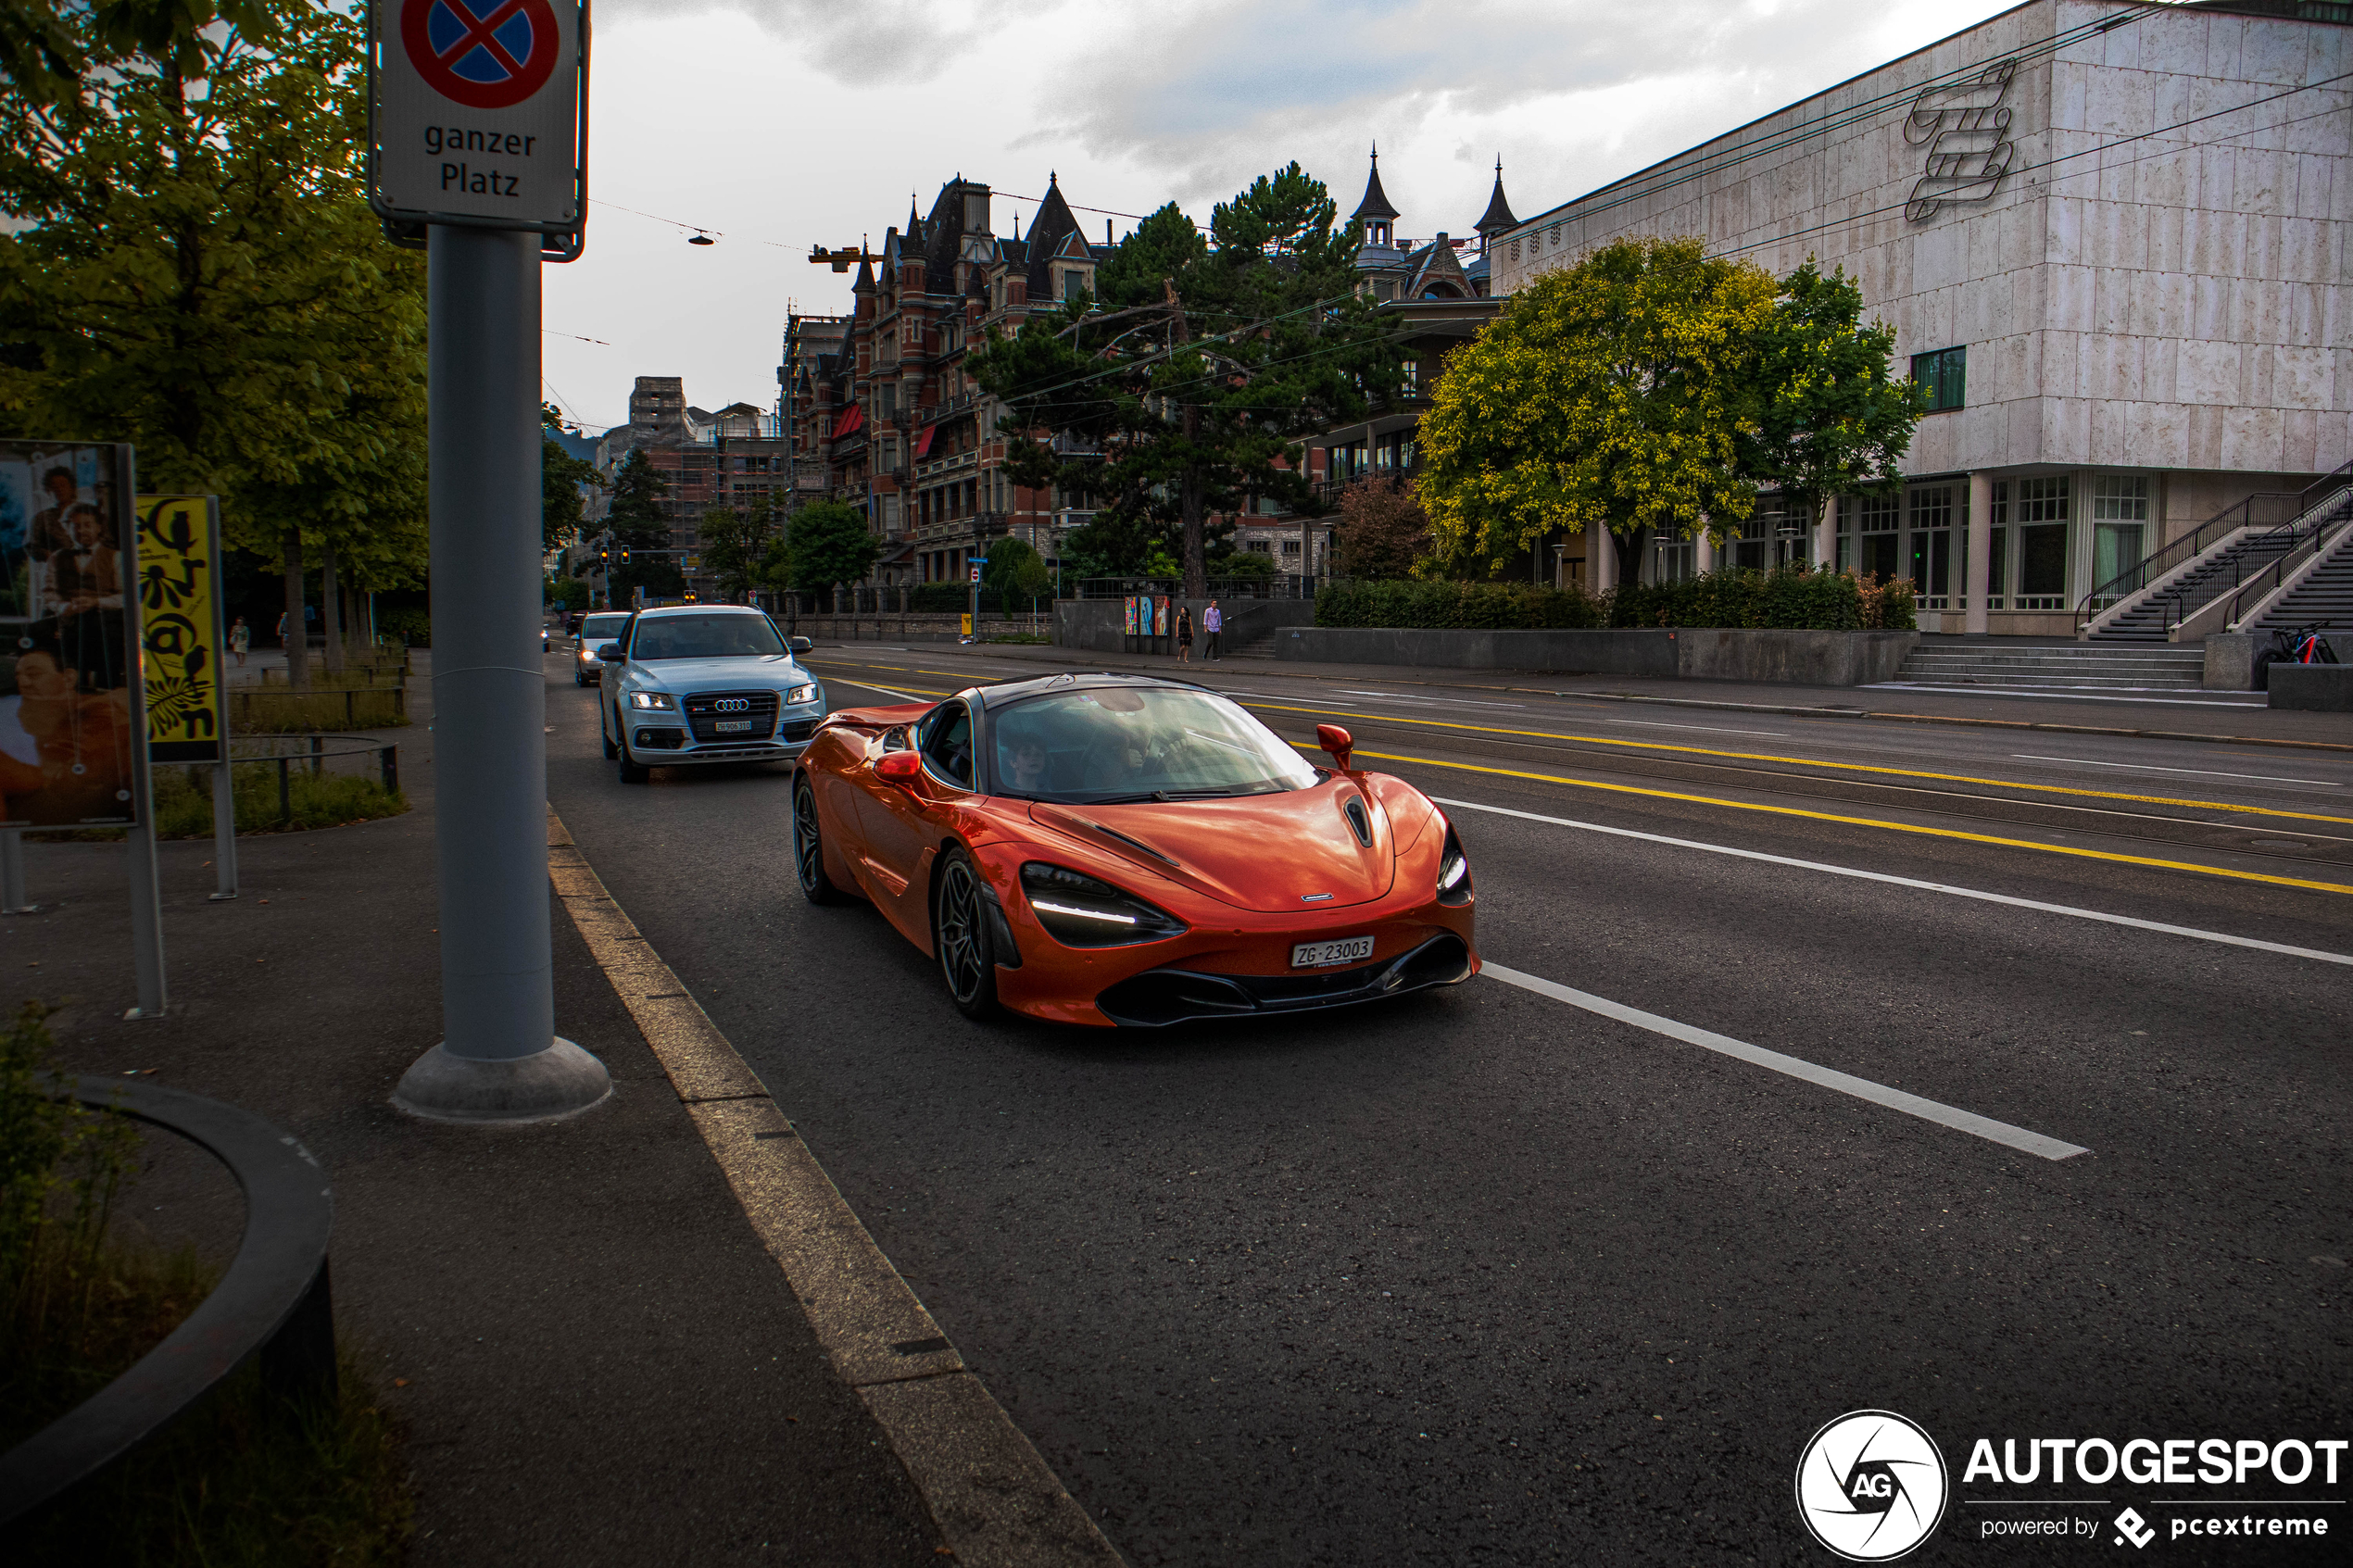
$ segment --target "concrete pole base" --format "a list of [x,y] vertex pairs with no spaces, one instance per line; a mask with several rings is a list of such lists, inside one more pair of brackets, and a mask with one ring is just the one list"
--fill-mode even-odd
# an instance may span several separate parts
[[592,1108],[610,1097],[610,1081],[603,1063],[573,1043],[558,1036],[547,1048],[520,1058],[485,1060],[457,1057],[438,1044],[410,1065],[392,1098],[395,1107],[422,1119],[451,1123],[510,1123],[563,1119]]

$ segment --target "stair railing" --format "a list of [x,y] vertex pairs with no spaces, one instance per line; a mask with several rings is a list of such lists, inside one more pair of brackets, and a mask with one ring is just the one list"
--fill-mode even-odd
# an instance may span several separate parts
[[[2347,483],[2347,469],[2341,469],[2329,478],[2343,487],[2332,499],[2323,495],[2322,505],[2312,509],[2324,514],[2309,518],[2309,526],[2298,543],[2274,559],[2271,566],[2236,588],[2221,620],[2225,629],[2235,632],[2241,628],[2243,607],[2258,605],[2282,585],[2305,558],[2328,553],[2353,521],[2353,486]],[[2326,481],[2305,491],[2307,497],[2324,487]],[[2295,526],[2302,527],[2309,519],[2300,514]]]
[[2291,521],[2303,511],[2303,496],[2284,492],[2259,492],[2217,514],[2192,533],[2160,546],[2084,596],[2076,611],[2076,631],[2082,634],[2098,616],[2202,553],[2237,529],[2259,526],[2259,511],[2270,521],[2278,513],[2281,521]]

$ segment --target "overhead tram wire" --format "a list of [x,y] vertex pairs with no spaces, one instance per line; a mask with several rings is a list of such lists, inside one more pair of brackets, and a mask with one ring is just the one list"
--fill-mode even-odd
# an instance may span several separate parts
[[[2175,132],[2196,124],[2353,80],[2353,72],[2347,72],[2264,97],[2071,152],[2005,173],[2023,175],[2112,149]],[[2182,147],[2163,149],[2117,163],[2059,176],[2067,179],[2124,167],[2154,157],[2174,156],[2334,114],[2353,112],[2353,106],[2342,106],[2237,132],[2213,143],[2192,143]],[[1902,211],[1907,201],[1841,218],[1788,233],[1710,252],[1718,256],[1730,256],[1785,244],[1838,228]]]
[[1777,133],[1645,180],[1647,171],[1639,171],[1619,182],[1633,186],[1604,201],[1579,198],[1546,210],[1523,223],[1516,233],[1541,226],[1553,214],[1581,206],[1580,218],[1650,197],[1856,124],[1863,123],[1916,102],[1923,92],[1961,84],[1991,67],[2007,61],[2025,65],[2046,58],[2070,46],[2133,24],[2155,13],[2175,8],[2164,0],[2146,0],[2133,11],[2058,32],[1994,59],[1985,60],[1883,94]]

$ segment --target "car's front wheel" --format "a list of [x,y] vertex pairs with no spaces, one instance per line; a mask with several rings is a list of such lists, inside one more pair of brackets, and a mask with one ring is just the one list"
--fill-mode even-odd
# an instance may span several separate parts
[[625,730],[621,728],[621,716],[616,710],[615,722],[617,734],[617,771],[619,781],[624,784],[638,784],[646,783],[650,775],[648,768],[636,761],[629,749]]
[[813,788],[804,774],[797,774],[793,787],[792,814],[792,840],[798,880],[807,900],[815,905],[835,905],[850,901],[831,881],[825,870],[819,819]]
[[615,742],[606,724],[606,709],[600,702],[600,738],[604,755],[607,759],[612,759],[617,757],[618,751]]
[[966,1017],[981,1022],[995,1017],[999,1010],[992,935],[981,878],[968,852],[958,846],[944,855],[935,884],[933,903],[933,943],[953,1002]]

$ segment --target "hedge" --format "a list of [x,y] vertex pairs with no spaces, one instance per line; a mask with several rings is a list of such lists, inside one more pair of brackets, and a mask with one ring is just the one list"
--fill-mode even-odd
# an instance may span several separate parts
[[1907,579],[1864,583],[1855,575],[1785,566],[1768,571],[1732,569],[1662,584],[1626,583],[1599,596],[1575,587],[1562,589],[1517,584],[1419,581],[1370,581],[1326,586],[1315,597],[1315,624],[1335,627],[1512,629],[1580,629],[1655,627],[1908,630],[1917,626],[1913,585]]

